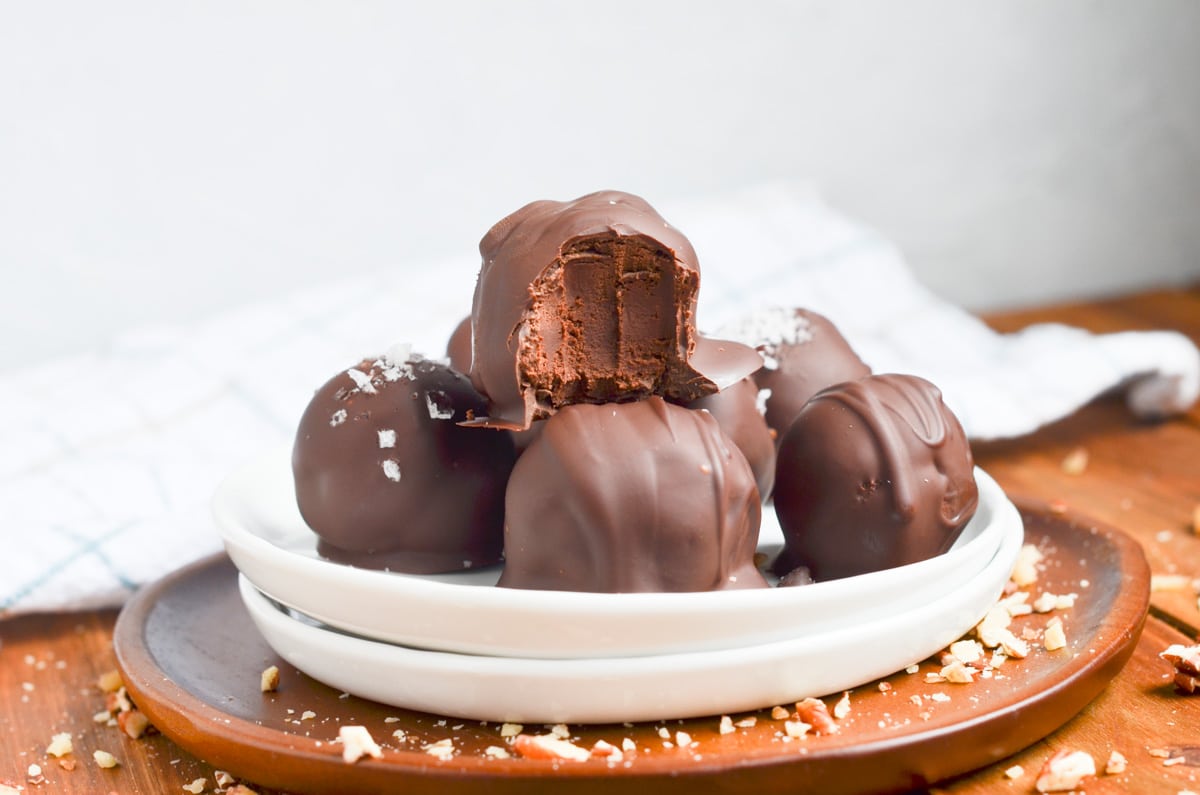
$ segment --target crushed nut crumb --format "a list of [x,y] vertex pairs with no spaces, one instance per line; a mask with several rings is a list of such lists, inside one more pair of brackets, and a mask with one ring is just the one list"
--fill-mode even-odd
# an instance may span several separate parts
[[272,665],[262,671],[260,677],[260,686],[261,692],[274,692],[277,690],[280,680],[279,670],[277,666]]
[[1019,779],[1024,773],[1023,767],[1019,765],[1013,765],[1005,770],[1005,776],[1011,780]]
[[1192,583],[1191,578],[1185,575],[1173,574],[1153,574],[1151,578],[1151,592],[1179,591],[1192,590]]
[[973,670],[965,666],[960,660],[955,660],[942,668],[940,674],[944,681],[956,684],[969,684],[973,682]]
[[207,787],[207,778],[196,778],[189,784],[182,785],[182,789],[187,792],[197,795],[203,792]]
[[1087,469],[1089,458],[1087,449],[1082,447],[1077,447],[1068,453],[1062,462],[1061,467],[1063,472],[1068,475],[1077,476],[1083,474]]
[[799,720],[810,725],[815,733],[820,735],[838,733],[838,728],[823,701],[815,698],[808,698],[796,703],[796,713]]
[[727,715],[720,716],[718,731],[722,735],[733,733],[735,730],[731,717]]
[[789,720],[784,722],[784,729],[786,736],[794,738],[804,738],[812,727],[810,724],[800,721],[795,721]]
[[591,757],[590,751],[552,734],[536,735],[520,734],[514,740],[513,747],[516,752],[523,757],[533,759],[554,759],[583,762]]
[[119,765],[119,761],[109,752],[101,750],[97,750],[93,752],[93,758],[97,765],[102,768],[109,769],[113,768]]
[[1065,792],[1077,789],[1084,777],[1096,775],[1095,763],[1090,754],[1082,751],[1070,751],[1063,749],[1050,758],[1039,775],[1035,785],[1038,792]]
[[1046,626],[1043,638],[1043,646],[1048,651],[1053,651],[1064,648],[1067,644],[1065,633],[1061,619],[1056,616],[1049,621]]
[[835,705],[833,709],[833,717],[840,720],[848,716],[851,710],[850,691],[845,691],[839,700]]
[[73,748],[72,737],[70,733],[65,732],[53,735],[50,743],[45,750],[47,754],[57,758],[73,752]]
[[369,756],[377,759],[382,757],[382,750],[373,739],[366,727],[354,725],[339,727],[338,739],[342,744],[342,753],[343,761],[348,764],[353,764],[364,756]]
[[123,686],[123,682],[120,673],[114,669],[101,674],[97,681],[97,686],[102,692],[109,693],[114,692]]
[[508,722],[502,724],[500,731],[500,736],[504,738],[509,738],[519,736],[524,730],[524,725],[517,723],[506,723]]
[[1019,553],[1011,577],[1014,583],[1020,587],[1031,585],[1038,580],[1038,566],[1044,557],[1038,548],[1031,544],[1024,544]]
[[427,754],[443,761],[452,757],[456,752],[452,738],[444,738],[433,743],[422,746],[422,750]]
[[134,709],[129,711],[123,712],[118,715],[118,725],[123,732],[132,739],[138,739],[151,728],[149,719],[139,710]]
[[1127,760],[1120,752],[1113,750],[1110,754],[1105,766],[1105,775],[1118,775],[1126,772]]
[[1179,693],[1191,695],[1200,692],[1200,645],[1187,647],[1177,644],[1173,644],[1158,655],[1171,663],[1175,667],[1174,682]]

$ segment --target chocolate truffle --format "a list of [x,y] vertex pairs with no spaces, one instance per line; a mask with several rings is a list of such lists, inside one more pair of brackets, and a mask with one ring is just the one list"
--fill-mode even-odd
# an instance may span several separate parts
[[696,255],[687,239],[662,219],[645,201],[629,194],[611,191],[591,194],[570,202],[542,201],[531,203],[497,223],[480,242],[482,264],[476,287],[472,316],[474,345],[471,378],[476,388],[488,398],[488,417],[479,423],[514,429],[526,429],[532,420],[547,417],[566,404],[635,400],[659,394],[681,404],[709,395],[755,371],[762,361],[748,346],[702,338],[696,331],[696,305],[700,274]]
[[745,456],[754,474],[761,498],[765,501],[771,495],[775,474],[776,449],[774,438],[759,408],[759,390],[752,378],[746,378],[715,394],[690,403],[688,407],[695,410],[705,410],[712,414],[722,429]]
[[802,565],[819,581],[850,576],[920,561],[948,551],[976,510],[977,494],[971,450],[959,421],[942,402],[940,390],[926,380],[910,375],[873,375],[824,389],[808,401],[780,442],[774,496],[775,506],[786,544],[773,569],[781,576]]
[[818,392],[834,384],[857,379],[870,374],[870,368],[862,362],[835,326],[824,316],[806,309],[765,308],[749,315],[728,331],[735,339],[756,346],[764,361],[763,367],[753,376],[760,389],[769,390],[765,403],[766,423],[779,438],[785,433],[806,402]]
[[702,591],[767,586],[753,563],[762,508],[749,464],[707,412],[690,410],[653,397],[632,403],[598,405],[580,404],[565,407],[543,423],[544,431],[520,457],[510,479],[506,499],[505,566],[499,585],[513,588],[606,592]]
[[[447,344],[447,356],[453,369],[461,373],[469,372],[472,355],[471,350],[471,319],[468,315],[459,324],[453,332]],[[527,430],[515,430],[510,432],[518,455],[526,449],[532,441],[541,431],[541,422],[533,422]]]
[[320,551],[331,559],[413,573],[454,571],[498,562],[502,551],[504,489],[516,455],[509,434],[458,425],[485,404],[465,377],[443,364],[411,356],[403,348],[378,359],[367,359],[331,379],[315,393],[300,421],[291,459],[300,514],[321,540]]
[[446,355],[452,368],[461,374],[468,374],[470,371],[472,355],[471,318],[467,316],[457,325],[447,342]]

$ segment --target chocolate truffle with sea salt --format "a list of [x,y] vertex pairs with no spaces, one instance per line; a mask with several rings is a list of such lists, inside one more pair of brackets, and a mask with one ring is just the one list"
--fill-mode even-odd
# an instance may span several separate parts
[[516,455],[509,435],[488,429],[465,428],[457,424],[484,410],[484,403],[465,377],[440,363],[413,356],[403,349],[376,359],[367,359],[329,380],[312,398],[299,424],[291,460],[300,514],[320,539],[319,550],[328,557],[345,562],[412,573],[447,572],[497,563],[502,551],[504,489]]
[[803,308],[791,309],[768,307],[748,315],[728,330],[735,339],[757,346],[765,364],[753,377],[761,390],[769,390],[765,399],[765,421],[778,438],[784,434],[807,401],[818,392],[837,383],[854,380],[870,374],[870,368],[864,364],[832,322],[822,315]]
[[703,338],[696,330],[696,302],[701,278],[696,254],[688,240],[639,197],[608,190],[567,202],[536,201],[498,222],[480,241],[482,260],[472,310],[473,353],[471,380],[488,401],[488,417],[479,423],[519,430],[569,404],[634,400],[658,394],[680,404],[696,400],[738,381],[759,367],[762,359],[748,346]]
[[565,407],[543,423],[544,431],[519,458],[509,482],[506,501],[505,566],[499,585],[512,588],[604,592],[680,592],[765,587],[766,582],[753,563],[762,509],[750,465],[708,412],[694,411],[654,398],[623,404],[578,404]]
[[873,375],[827,388],[810,398],[780,442],[773,502],[785,537],[785,547],[773,569],[782,576],[803,565],[817,581],[851,576],[920,561],[948,551],[975,512],[978,498],[971,451],[960,423],[942,401],[940,391],[926,380],[907,375]]

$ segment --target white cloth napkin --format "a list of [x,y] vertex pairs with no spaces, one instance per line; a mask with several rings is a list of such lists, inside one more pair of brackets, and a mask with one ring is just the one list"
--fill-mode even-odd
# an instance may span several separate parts
[[[449,333],[469,310],[478,262],[467,258],[346,279],[311,290],[290,292],[194,324],[134,331],[116,340],[103,353],[77,355],[0,375],[0,614],[118,605],[133,589],[221,546],[208,512],[208,499],[223,476],[241,461],[269,447],[288,443],[313,389],[360,358],[404,340],[428,356],[442,356]],[[1064,416],[1107,389],[1126,386],[1130,408],[1141,417],[1185,412],[1200,392],[1200,354],[1185,336],[1169,332],[1093,335],[1064,326],[1040,325],[1014,335],[997,335],[967,313],[939,299],[915,281],[894,245],[825,205],[812,191],[791,185],[772,185],[710,200],[658,207],[694,244],[702,263],[701,326],[709,331],[765,305],[803,306],[830,316],[874,371],[918,373],[937,384],[973,439],[1017,436]]]

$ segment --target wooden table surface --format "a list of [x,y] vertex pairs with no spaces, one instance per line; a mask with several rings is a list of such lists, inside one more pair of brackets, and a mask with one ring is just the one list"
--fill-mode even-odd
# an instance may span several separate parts
[[[1200,407],[1185,416],[1154,425],[1136,422],[1118,398],[1101,398],[1069,418],[1018,440],[976,445],[977,460],[1014,498],[1057,503],[1126,531],[1142,543],[1153,573],[1184,575],[1183,588],[1155,591],[1143,636],[1129,664],[1098,699],[1056,733],[1004,762],[933,789],[949,793],[1032,792],[1036,772],[1059,748],[1089,751],[1101,766],[1115,748],[1129,760],[1126,774],[1086,779],[1086,792],[1174,793],[1200,790],[1200,696],[1177,695],[1166,684],[1169,668],[1157,654],[1172,643],[1195,643],[1200,631],[1200,612],[1192,580],[1200,577],[1200,539],[1195,528],[1200,508]],[[133,741],[114,728],[93,722],[93,715],[104,708],[104,697],[94,685],[101,674],[115,667],[111,644],[114,610],[72,614],[28,616],[0,620],[0,784],[21,785],[29,792],[82,793],[181,793],[183,785],[203,776],[213,788],[213,769],[155,733]],[[994,315],[987,320],[1000,331],[1013,331],[1035,322],[1060,321],[1098,332],[1138,329],[1177,329],[1200,344],[1200,287]],[[53,734],[74,734],[76,768],[65,770],[44,752]],[[117,768],[101,769],[91,760],[93,750],[108,750],[122,762]],[[1062,461],[1079,448],[1087,452],[1087,468],[1075,474]],[[30,764],[41,766],[46,783],[28,782]],[[1024,767],[1024,776],[1010,781],[1003,772],[1014,764]],[[1169,752],[1169,765],[1157,752]]]

